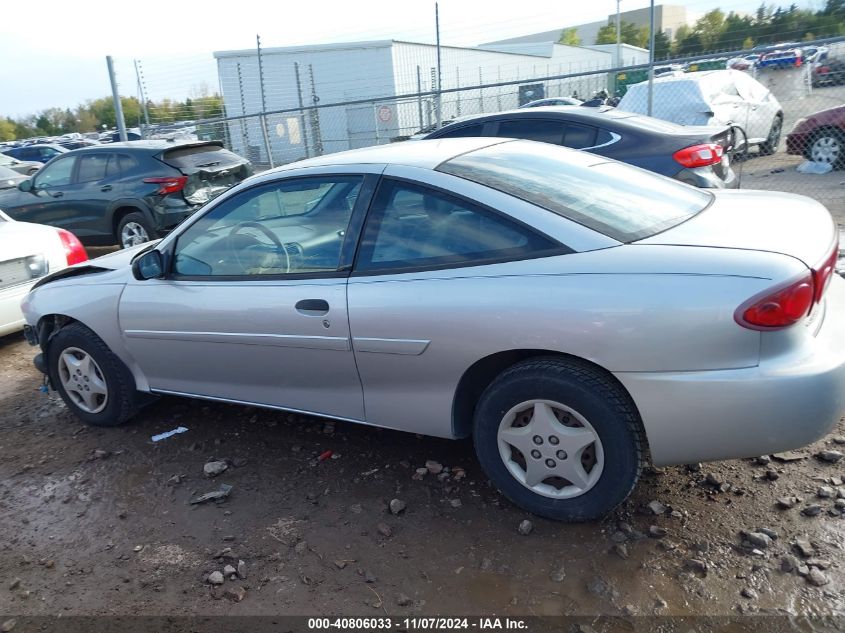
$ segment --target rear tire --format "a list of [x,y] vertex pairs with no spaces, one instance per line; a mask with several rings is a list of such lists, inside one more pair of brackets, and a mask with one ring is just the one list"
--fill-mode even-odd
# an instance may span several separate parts
[[141,212],[132,212],[123,217],[118,224],[116,232],[117,241],[121,248],[127,248],[150,241],[155,238],[156,233],[153,228]]
[[97,426],[114,426],[124,423],[135,413],[138,407],[140,394],[136,391],[134,379],[127,367],[94,332],[79,323],[73,323],[62,328],[52,337],[46,354],[48,373],[51,383],[71,411],[84,422]]
[[768,156],[776,153],[779,145],[782,131],[782,117],[775,117],[772,124],[767,140],[759,145],[759,151],[760,155]]
[[480,397],[474,417],[473,433],[477,455],[486,474],[502,493],[516,505],[530,512],[550,519],[574,522],[593,520],[605,515],[626,499],[635,486],[644,464],[645,440],[637,409],[627,393],[601,370],[583,361],[545,357],[526,360],[511,367],[496,378]]

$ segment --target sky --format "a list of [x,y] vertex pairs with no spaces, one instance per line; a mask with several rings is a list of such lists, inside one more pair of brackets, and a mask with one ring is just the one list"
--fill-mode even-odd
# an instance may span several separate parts
[[[185,1],[146,0],[142,4],[99,0],[39,0],[36,21],[25,2],[11,2],[0,25],[0,116],[20,116],[51,107],[73,107],[87,100],[111,94],[105,59],[110,54],[115,60],[120,92],[126,96],[137,95],[137,84],[133,60],[139,59],[148,98],[155,100],[165,97],[182,99],[205,84],[215,91],[217,84],[213,51],[254,48],[256,34],[260,34],[265,47],[386,39],[434,42],[434,0],[314,0],[303,2],[291,0]],[[439,0],[441,44],[465,46],[604,19],[616,10],[616,0],[520,0]],[[684,4],[691,20],[715,7],[752,13],[761,0],[676,0],[671,4]],[[648,0],[621,0],[622,11],[648,6]],[[797,5],[816,8],[823,0],[798,0]]]

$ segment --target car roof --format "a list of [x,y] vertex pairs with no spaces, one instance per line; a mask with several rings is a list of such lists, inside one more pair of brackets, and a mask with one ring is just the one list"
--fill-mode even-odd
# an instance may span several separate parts
[[581,118],[598,120],[631,118],[638,115],[628,112],[620,111],[610,106],[604,106],[592,107],[580,105],[551,105],[547,106],[538,106],[530,108],[520,108],[491,113],[484,113],[476,115],[468,115],[454,121],[451,125],[472,121],[517,115],[521,117],[536,117],[546,113],[558,113],[571,115],[573,114]]
[[462,154],[508,141],[500,138],[470,138],[424,140],[418,141],[412,140],[351,150],[307,159],[282,166],[265,173],[277,172],[308,167],[316,167],[355,164],[393,164],[433,169],[443,162]]
[[75,153],[82,153],[110,151],[116,149],[143,152],[154,152],[192,146],[197,146],[216,145],[222,148],[223,144],[222,141],[185,141],[181,142],[177,141],[157,140],[135,140],[137,141],[115,142],[88,146],[76,149],[71,151]]
[[538,119],[549,118],[549,115],[564,115],[583,124],[590,124],[621,133],[626,130],[650,133],[682,135],[690,131],[684,126],[636,112],[623,110],[609,106],[590,107],[582,106],[541,106],[529,108],[522,108],[500,112],[464,117],[450,125],[449,129],[460,124],[475,121],[482,122],[516,118],[521,119]]

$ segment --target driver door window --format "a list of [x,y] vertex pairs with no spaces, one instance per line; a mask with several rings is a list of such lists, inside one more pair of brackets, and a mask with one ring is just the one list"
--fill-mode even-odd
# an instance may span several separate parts
[[292,179],[254,187],[224,201],[187,229],[177,241],[173,269],[175,276],[204,277],[257,277],[271,275],[332,273],[337,271],[347,229],[363,180],[362,176],[332,176],[326,177]]
[[61,186],[65,186],[70,184],[75,160],[75,156],[70,158],[60,159],[39,170],[35,178],[35,188],[40,189],[44,189]]

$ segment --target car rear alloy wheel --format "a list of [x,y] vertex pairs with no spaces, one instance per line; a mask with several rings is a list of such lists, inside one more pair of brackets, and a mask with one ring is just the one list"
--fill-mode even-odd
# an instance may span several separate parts
[[140,394],[136,391],[134,379],[131,373],[123,363],[95,333],[80,323],[72,323],[61,328],[50,337],[46,353],[48,374],[52,385],[73,413],[87,423],[100,426],[114,426],[122,423],[131,417],[138,407]]
[[517,405],[505,414],[499,428],[498,439],[501,458],[512,475],[528,489],[538,494],[553,498],[569,498],[576,497],[589,491],[600,478],[604,464],[604,455],[601,442],[595,430],[584,417],[572,409],[560,403],[542,400],[531,400]]
[[485,389],[476,406],[473,422],[473,437],[479,461],[487,476],[508,499],[529,512],[555,520],[582,521],[597,519],[610,511],[627,498],[639,477],[645,458],[645,436],[637,410],[629,395],[610,374],[583,360],[569,357],[538,357],[522,361],[505,370]]
[[153,238],[154,232],[147,221],[141,213],[131,213],[122,218],[118,226],[118,236],[119,242],[122,248],[129,248],[149,241]]
[[762,155],[771,155],[777,152],[780,140],[782,129],[782,119],[778,115],[773,121],[767,140],[759,145],[759,150]]
[[94,359],[87,352],[75,347],[69,347],[64,350],[59,357],[58,364],[58,373],[62,386],[75,405],[84,412],[94,414],[101,412],[106,407],[108,400],[108,388],[101,369]]
[[826,163],[836,167],[843,159],[843,144],[842,137],[835,133],[829,131],[820,133],[812,142],[810,147],[809,156],[810,160],[815,162]]

